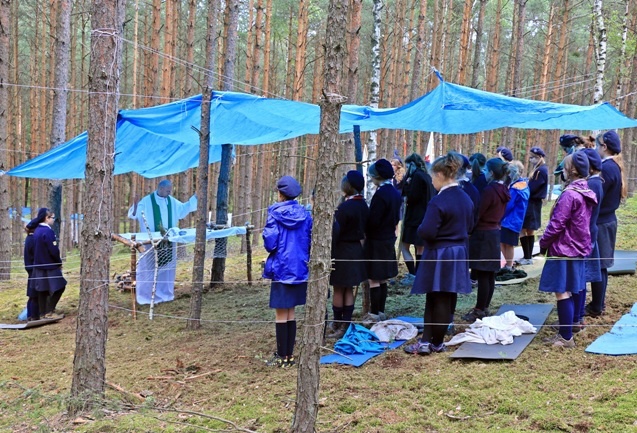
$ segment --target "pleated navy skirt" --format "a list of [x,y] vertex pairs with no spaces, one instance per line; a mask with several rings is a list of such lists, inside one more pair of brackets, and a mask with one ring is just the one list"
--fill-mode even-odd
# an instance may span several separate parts
[[281,309],[293,308],[298,305],[303,305],[306,303],[307,287],[307,282],[296,284],[286,284],[278,282],[271,282],[270,299],[269,304],[270,308]]
[[411,294],[423,294],[435,292],[443,292],[463,294],[467,294],[471,292],[471,285],[469,273],[468,251],[465,244],[460,246],[452,246],[435,249],[425,249],[419,265],[414,283],[412,287]]
[[544,292],[559,293],[570,292],[576,294],[585,288],[586,284],[586,276],[585,261],[581,258],[571,258],[549,257],[544,266],[541,277],[539,286],[539,290]]

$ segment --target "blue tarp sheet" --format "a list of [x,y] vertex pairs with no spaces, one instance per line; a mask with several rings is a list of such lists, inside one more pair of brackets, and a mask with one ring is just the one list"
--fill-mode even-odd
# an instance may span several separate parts
[[[373,109],[365,106],[343,105],[340,128],[341,133],[352,132],[355,124],[363,131],[382,129],[399,129],[429,131],[451,134],[470,133],[504,127],[582,131],[636,127],[637,121],[629,118],[607,103],[590,106],[581,106],[515,98],[482,91],[441,81],[434,90],[420,98],[398,108]],[[115,175],[133,172],[151,178],[177,173],[198,166],[199,138],[197,130],[200,125],[201,94],[180,101],[143,109],[119,111],[115,148]],[[319,132],[320,108],[316,105],[279,99],[273,99],[235,92],[213,92],[211,107],[211,142],[210,163],[220,160],[221,144],[254,145],[276,142]],[[61,179],[83,178],[86,159],[86,147],[88,136],[86,132],[63,144],[10,170],[9,175],[34,178]]]
[[614,325],[608,333],[602,335],[586,348],[586,352],[599,354],[614,355],[630,355],[637,354],[637,303],[633,305],[630,312],[621,317],[619,321]]

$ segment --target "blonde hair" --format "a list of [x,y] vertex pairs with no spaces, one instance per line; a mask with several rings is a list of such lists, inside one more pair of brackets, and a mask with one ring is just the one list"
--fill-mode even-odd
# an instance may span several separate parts
[[453,152],[448,152],[447,155],[439,157],[433,163],[431,169],[431,173],[441,173],[447,179],[455,179],[459,170],[463,166],[463,161],[459,155]]
[[622,181],[621,190],[621,199],[624,200],[628,197],[628,185],[626,173],[622,153],[621,153],[608,157],[611,159],[617,164],[620,170],[621,176],[621,183]]

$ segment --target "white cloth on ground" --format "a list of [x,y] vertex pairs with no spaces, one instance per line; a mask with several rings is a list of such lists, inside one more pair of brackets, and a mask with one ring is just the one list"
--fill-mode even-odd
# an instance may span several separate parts
[[381,342],[390,342],[396,340],[410,340],[418,335],[418,331],[416,327],[410,323],[395,319],[391,319],[375,323],[370,330],[376,334]]
[[507,311],[501,315],[485,317],[484,319],[477,319],[465,332],[455,335],[450,341],[444,344],[449,346],[469,342],[487,344],[500,344],[505,345],[512,344],[515,337],[527,333],[536,333],[537,329],[528,321],[518,318],[513,311]]
[[[172,259],[157,269],[157,276],[155,280],[155,255],[154,248],[148,248],[144,254],[139,260],[137,267],[136,280],[136,296],[138,304],[151,304],[153,282],[156,281],[155,296],[154,303],[172,301],[174,298],[174,283],[176,271],[177,257],[176,245],[172,244]],[[172,223],[176,226],[179,220],[184,218],[191,212],[197,209],[197,199],[194,195],[188,202],[183,203],[170,196],[163,198],[154,192],[141,199],[134,214],[134,205],[128,210],[128,217],[139,221],[141,232],[146,231],[146,224],[142,215],[143,212],[151,232],[157,231],[159,227],[155,223],[151,197],[154,193],[164,227],[168,225],[168,212],[167,201],[171,200]]]

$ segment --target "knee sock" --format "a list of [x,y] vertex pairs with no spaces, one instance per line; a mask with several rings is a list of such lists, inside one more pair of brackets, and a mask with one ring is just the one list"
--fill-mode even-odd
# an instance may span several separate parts
[[39,307],[38,300],[37,296],[33,296],[28,298],[27,307],[27,317],[34,320],[38,320],[40,317]]
[[380,295],[379,312],[385,312],[386,301],[388,292],[387,283],[381,283],[380,286]]
[[287,357],[292,358],[295,345],[295,341],[297,329],[295,320],[290,320],[286,322],[287,326]]
[[[485,312],[490,303],[493,293],[492,285],[494,286],[495,282],[494,277],[494,273],[486,271],[475,271],[475,274],[478,281],[478,288],[477,295],[476,308]],[[493,280],[493,285],[491,281],[491,280]]]
[[414,274],[415,276],[415,272],[417,272],[419,265],[420,262],[422,257],[422,254],[416,254],[415,270]]
[[283,358],[287,356],[288,348],[288,322],[276,322],[275,326],[276,334],[277,349],[277,353],[279,357]]
[[413,261],[409,261],[405,260],[405,263],[407,267],[409,274],[415,275],[416,270],[416,266]]
[[495,272],[489,272],[488,275],[489,292],[486,305],[485,307],[485,311],[487,311],[489,307],[493,297],[495,289]]
[[381,292],[381,288],[379,286],[375,287],[370,287],[370,313],[378,315],[377,314],[379,313]]
[[598,282],[591,282],[591,293],[592,297],[591,302],[591,307],[594,311],[599,312],[603,312],[605,305],[605,296],[607,287],[608,275],[608,271],[606,268],[602,268],[601,271],[602,281]]
[[354,305],[348,305],[343,307],[343,313],[342,318],[344,326],[348,326],[352,319],[352,317],[354,309]]
[[560,326],[559,333],[565,340],[570,340],[572,337],[572,332],[573,316],[574,310],[573,298],[558,300],[557,303],[558,317]]
[[575,308],[579,308],[579,312],[580,322],[584,322],[583,321],[585,314],[586,297],[587,291],[586,286],[580,293],[580,305],[575,305]]
[[453,297],[451,305],[450,317],[449,322],[450,324],[454,322],[454,318],[455,312],[457,305],[457,293],[456,296]]
[[435,292],[427,295],[427,301],[432,301],[434,305],[432,317],[434,324],[432,327],[432,334],[431,343],[435,346],[440,347],[443,343],[449,324],[448,319],[451,314],[451,307],[455,302],[454,298],[457,298],[457,294],[444,292]]
[[340,325],[343,319],[343,315],[344,311],[343,307],[340,307],[332,306],[333,314],[334,325]]
[[524,259],[528,259],[529,258],[528,255],[529,255],[528,248],[527,236],[521,236],[519,239],[523,252],[523,257]]
[[62,289],[57,291],[50,295],[48,301],[47,312],[53,312],[55,309],[61,297],[65,290],[64,288]]
[[426,296],[426,301],[424,315],[424,325],[422,333],[422,336],[420,340],[423,343],[431,343],[432,339],[432,323],[434,322],[433,317],[433,309],[434,307],[433,302],[429,301],[429,293]]
[[572,324],[578,324],[580,321],[580,301],[581,293],[583,292],[581,292],[576,294],[574,293],[572,294],[573,306],[573,317]]

